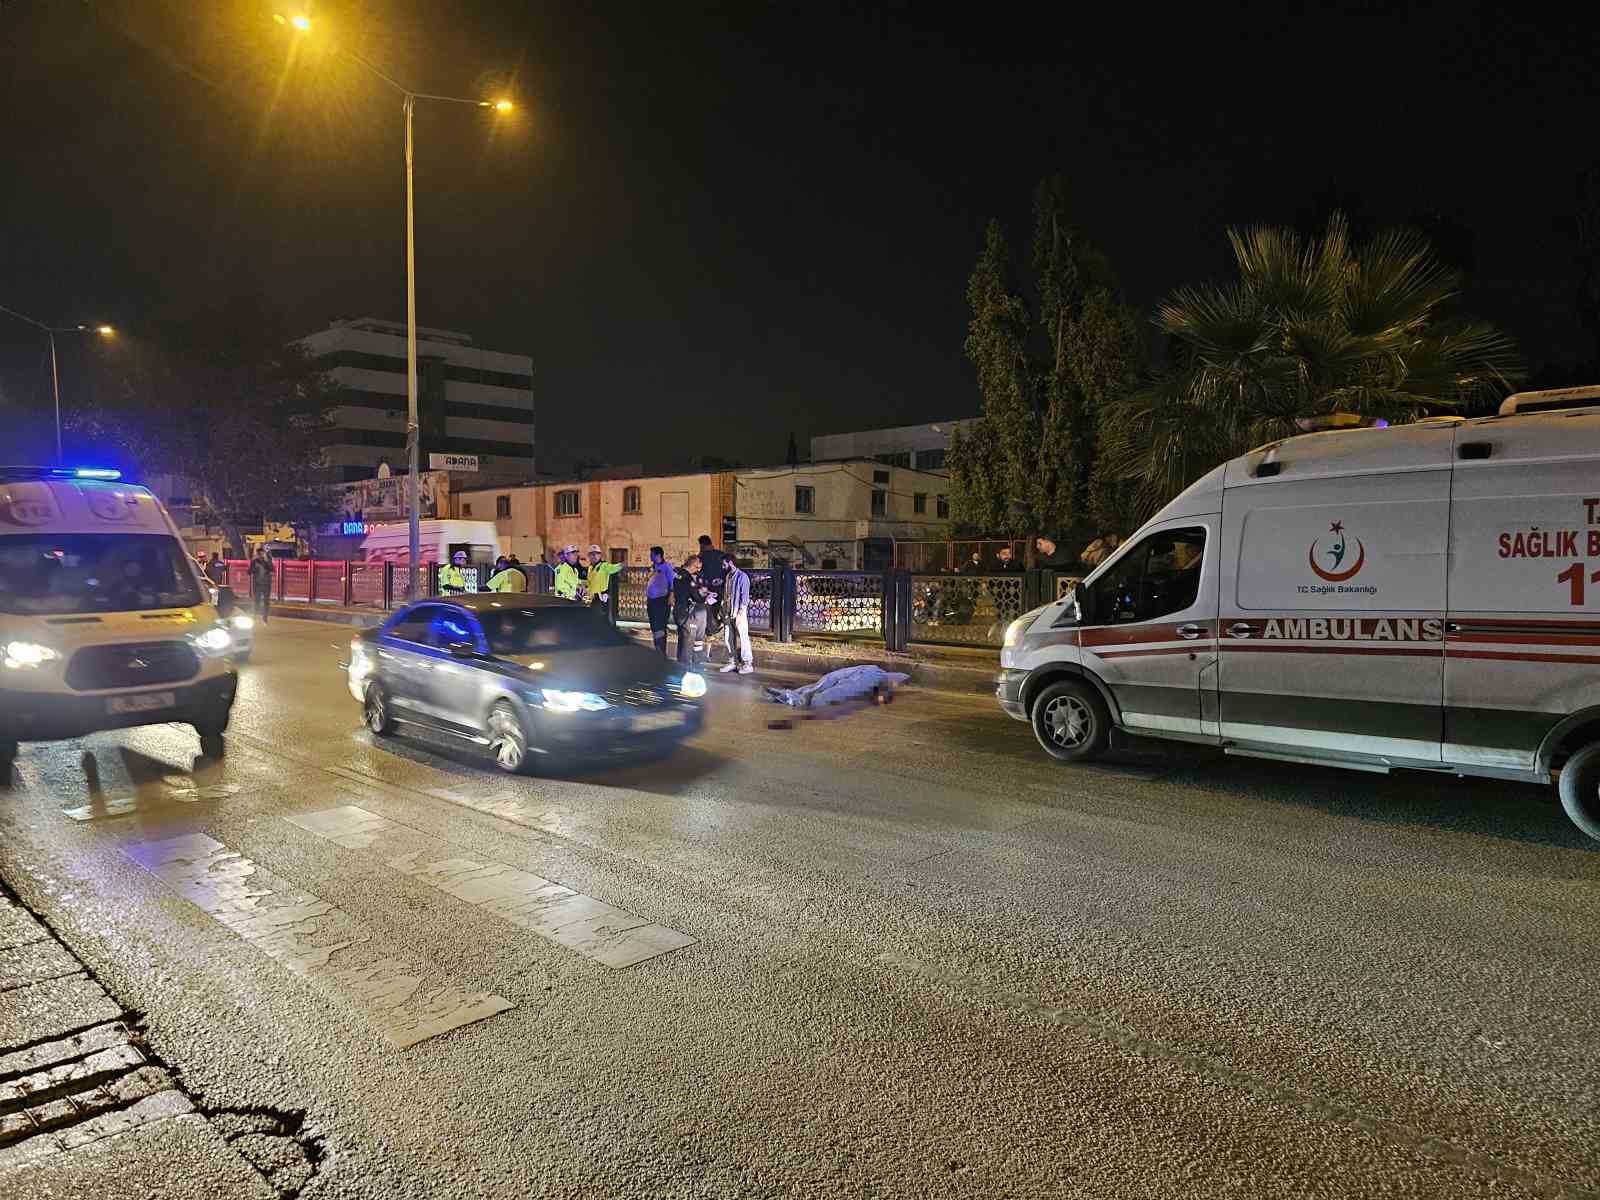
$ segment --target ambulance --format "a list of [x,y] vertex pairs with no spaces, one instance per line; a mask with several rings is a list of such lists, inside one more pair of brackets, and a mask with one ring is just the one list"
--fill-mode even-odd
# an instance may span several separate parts
[[1233,459],[1193,483],[1060,601],[1019,617],[1005,633],[996,698],[1010,716],[1030,723],[1043,750],[1065,762],[1094,758],[1117,732],[1214,745],[1231,754],[1384,772],[1401,768],[1556,784],[1564,809],[1584,833],[1600,840],[1600,387],[1514,394],[1486,419],[1432,418],[1400,427],[1331,430],[1277,441]]
[[0,784],[8,781],[20,743],[74,738],[97,731],[161,723],[183,723],[195,728],[203,756],[220,757],[236,689],[236,673],[228,661],[235,642],[224,617],[231,615],[232,591],[221,587],[215,606],[168,513],[149,490],[122,482],[116,471],[87,468],[0,467]]

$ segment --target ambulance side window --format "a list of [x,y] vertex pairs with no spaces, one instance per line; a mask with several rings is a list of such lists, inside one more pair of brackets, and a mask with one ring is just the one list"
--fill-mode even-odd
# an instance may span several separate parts
[[1206,533],[1204,526],[1163,530],[1148,536],[1126,553],[1105,575],[1096,580],[1090,591],[1090,620],[1096,624],[1112,624],[1152,620],[1186,610],[1197,602]]

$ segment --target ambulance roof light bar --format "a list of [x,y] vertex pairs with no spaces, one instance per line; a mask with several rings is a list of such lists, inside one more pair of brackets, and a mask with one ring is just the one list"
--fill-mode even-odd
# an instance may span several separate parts
[[1581,387],[1524,392],[1514,394],[1506,398],[1499,407],[1498,414],[1504,416],[1530,412],[1600,406],[1600,386]]
[[68,479],[110,481],[118,481],[122,478],[120,470],[95,467],[74,467],[0,466],[0,480],[13,481],[55,479]]

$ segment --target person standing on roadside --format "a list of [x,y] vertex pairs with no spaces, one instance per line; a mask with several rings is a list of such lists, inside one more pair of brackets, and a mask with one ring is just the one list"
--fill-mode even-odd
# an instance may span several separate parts
[[700,574],[702,563],[698,556],[691,556],[674,575],[673,614],[677,630],[677,661],[681,666],[691,669],[696,665],[696,646],[704,637],[706,614],[706,593]]
[[212,584],[219,587],[226,585],[227,581],[227,565],[220,553],[213,553],[206,567],[205,574]]
[[272,580],[272,566],[264,548],[259,548],[250,564],[250,585],[255,615],[264,624],[268,623]]
[[741,674],[751,674],[754,669],[748,622],[750,591],[750,577],[730,558],[726,566],[722,603],[729,660],[721,669],[721,673],[730,673],[736,670]]
[[468,592],[467,555],[464,550],[457,550],[452,555],[450,563],[441,567],[438,572],[438,586],[441,593],[447,595],[459,595]]
[[527,592],[527,582],[523,572],[504,555],[497,560],[494,573],[487,582],[487,590],[491,592]]
[[649,551],[652,569],[645,590],[647,612],[654,646],[663,656],[667,656],[667,637],[673,602],[675,569],[665,558],[662,546],[652,546]]
[[577,546],[568,544],[561,551],[555,570],[553,590],[560,597],[576,601],[579,597],[579,591],[582,584],[582,578],[577,565]]
[[593,543],[588,550],[589,562],[587,577],[587,587],[591,604],[609,615],[609,591],[616,576],[622,569],[622,564],[613,562],[602,561],[602,552],[599,545]]
[[707,533],[699,536],[700,577],[703,587],[709,592],[704,633],[709,636],[720,632],[725,613],[722,598],[725,576],[731,560],[725,552],[715,548],[711,538]]

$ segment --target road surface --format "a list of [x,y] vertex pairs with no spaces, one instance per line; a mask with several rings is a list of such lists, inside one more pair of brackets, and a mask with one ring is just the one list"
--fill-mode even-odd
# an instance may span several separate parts
[[226,761],[201,765],[191,731],[164,726],[24,750],[13,790],[0,794],[0,874],[142,1023],[149,1047],[205,1107],[288,1120],[315,1161],[301,1196],[788,1197],[1600,1196],[1600,858],[1542,790],[1485,782],[1333,772],[1176,750],[1072,769],[1050,763],[990,699],[906,690],[895,703],[803,720],[760,699],[759,678],[713,677],[710,730],[671,759],[622,767],[564,763],[562,778],[507,779],[466,750],[368,736],[338,670],[349,632],[333,625],[281,620],[263,632],[243,677]]

